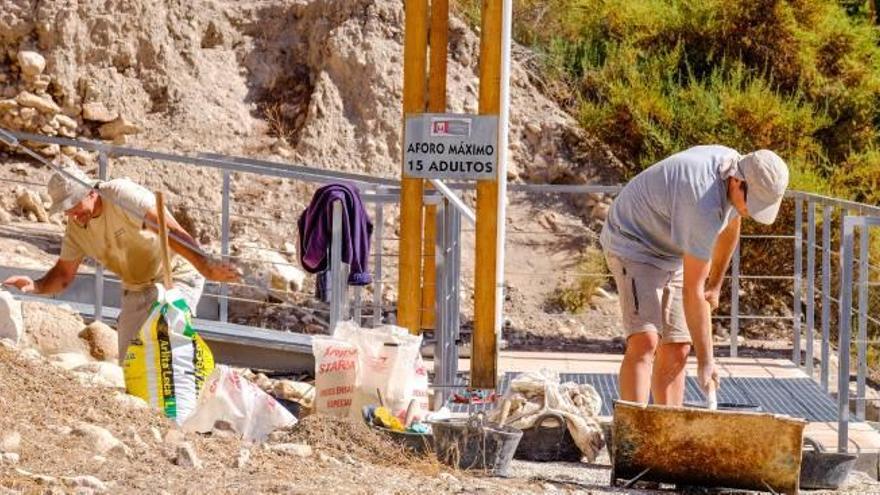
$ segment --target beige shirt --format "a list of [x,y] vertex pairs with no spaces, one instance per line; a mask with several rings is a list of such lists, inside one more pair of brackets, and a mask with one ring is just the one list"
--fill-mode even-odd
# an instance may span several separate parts
[[[148,211],[155,206],[155,198],[149,190],[127,179],[116,179],[99,184],[98,189],[102,197],[103,210],[100,216],[91,219],[87,227],[82,227],[69,220],[62,244],[60,258],[67,261],[79,260],[84,257],[91,257],[119,276],[125,289],[132,290],[142,290],[160,281],[162,276],[160,242],[157,234],[145,226],[144,219]],[[172,272],[175,278],[194,275],[195,270],[186,260],[172,253]],[[121,205],[135,212],[136,216],[119,206]]]

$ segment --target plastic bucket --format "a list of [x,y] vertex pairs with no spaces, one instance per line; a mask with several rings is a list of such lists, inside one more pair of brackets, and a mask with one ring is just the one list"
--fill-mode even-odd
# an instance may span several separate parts
[[493,423],[485,423],[464,419],[454,418],[432,422],[435,451],[441,462],[466,470],[473,469],[488,471],[497,476],[507,476],[510,464],[522,436],[522,431],[509,426],[503,426]]

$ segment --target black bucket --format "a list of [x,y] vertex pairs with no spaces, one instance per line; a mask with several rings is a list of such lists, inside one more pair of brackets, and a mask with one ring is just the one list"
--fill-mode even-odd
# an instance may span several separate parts
[[801,488],[814,489],[828,489],[837,490],[844,483],[858,458],[856,454],[825,452],[822,446],[817,441],[805,436],[804,441],[805,449],[802,454],[800,481]]
[[435,450],[439,459],[444,463],[466,470],[472,469],[485,470],[499,476],[507,476],[510,464],[522,436],[522,431],[512,427],[465,419],[454,418],[432,422]]
[[[559,461],[578,462],[582,458],[582,454],[576,445],[569,431],[564,417],[557,413],[548,412],[537,418],[532,427],[523,430],[523,434],[515,453],[516,459],[540,462],[555,462]],[[549,420],[555,421],[556,425],[548,427],[545,423]]]

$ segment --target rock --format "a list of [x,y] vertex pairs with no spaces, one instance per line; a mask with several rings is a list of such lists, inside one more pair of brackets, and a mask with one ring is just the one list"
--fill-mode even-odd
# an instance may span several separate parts
[[312,449],[309,445],[294,443],[283,443],[279,444],[266,445],[266,450],[273,452],[278,452],[302,458],[309,458],[312,454]]
[[343,465],[342,461],[339,460],[322,452],[318,452],[318,458],[320,462],[337,466]]
[[116,392],[113,397],[115,401],[124,407],[131,409],[145,409],[149,407],[149,405],[146,401],[139,397],[122,392]]
[[101,322],[95,321],[86,326],[77,336],[82,339],[88,344],[91,356],[99,360],[117,363],[118,355],[118,335],[116,331],[107,325]]
[[315,389],[313,385],[307,383],[288,380],[279,380],[274,383],[273,392],[273,396],[283,399],[297,402],[307,408],[311,408],[315,397]]
[[21,439],[21,435],[17,431],[5,432],[1,437],[0,435],[0,453],[20,453]]
[[48,214],[42,203],[42,201],[38,194],[29,190],[25,190],[19,194],[16,200],[16,204],[21,208],[24,213],[33,213],[39,222],[43,223],[47,223],[49,220]]
[[72,429],[72,434],[78,436],[83,437],[96,455],[127,455],[128,448],[109,431],[102,427],[87,423],[81,423]]
[[68,116],[63,114],[59,114],[54,117],[55,122],[56,120],[60,126],[65,127],[69,129],[75,130],[78,126],[77,121]]
[[[57,156],[60,152],[60,146],[57,144],[50,144],[38,149],[40,153],[48,157],[53,157]],[[72,137],[71,135],[66,137]]]
[[24,331],[23,340],[25,344],[36,349],[43,354],[48,355],[71,352],[89,356],[88,344],[77,336],[85,325],[82,319],[68,306],[66,310],[63,305],[57,306],[47,303],[32,301],[26,301],[21,304],[24,323]]
[[43,359],[43,357],[37,349],[27,348],[21,351],[20,356],[24,359],[30,361],[39,361]]
[[290,257],[291,257],[295,256],[296,252],[296,248],[297,249],[295,244],[290,242],[284,242],[282,246],[282,252],[286,255]]
[[51,476],[43,475],[32,473],[23,469],[17,468],[16,467],[15,472],[20,475],[30,479],[40,484],[53,485],[57,483],[57,479]]
[[12,216],[8,211],[1,207],[0,208],[0,225],[4,225],[8,224],[12,222]]
[[202,469],[202,462],[198,457],[194,446],[189,442],[185,442],[177,446],[175,463],[179,466],[197,469]]
[[240,469],[245,467],[248,463],[250,459],[250,450],[243,448],[239,450],[239,454],[236,460],[235,467]]
[[5,112],[15,109],[18,107],[17,101],[13,99],[0,99],[0,111]]
[[26,50],[18,51],[17,57],[18,63],[22,74],[28,77],[35,77],[41,74],[45,68],[46,64],[45,58],[38,52]]
[[172,446],[176,446],[184,442],[185,442],[185,434],[181,430],[174,428],[168,430],[162,441],[167,445]]
[[7,291],[0,290],[0,338],[9,339],[17,345],[20,342],[24,326],[21,308],[21,303],[17,300]]
[[16,465],[20,460],[20,454],[16,453],[9,452],[0,454],[0,465]]
[[156,427],[150,427],[150,432],[156,442],[162,442],[163,440],[160,430]]
[[83,104],[82,115],[83,119],[96,122],[107,123],[111,122],[118,117],[117,115],[106,108],[104,104],[100,102],[91,102]]
[[16,101],[20,106],[34,109],[45,114],[56,114],[61,112],[61,108],[53,101],[48,97],[42,97],[26,91],[22,91],[16,98]]
[[104,139],[115,140],[126,135],[135,134],[140,133],[140,128],[120,115],[114,120],[103,125],[99,129],[100,136]]
[[306,276],[305,272],[293,264],[281,254],[268,248],[259,246],[255,243],[244,243],[241,247],[240,255],[243,261],[244,269],[252,275],[259,287],[240,289],[240,296],[247,299],[263,300],[271,293],[285,294],[302,290]]
[[103,464],[107,462],[107,458],[103,456],[97,455],[96,455],[92,457],[92,461],[97,464],[99,465]]
[[596,220],[600,220],[602,221],[606,220],[608,214],[610,209],[610,206],[604,203],[598,203],[591,211],[591,217]]
[[122,371],[122,367],[117,364],[100,361],[96,363],[86,363],[73,369],[73,371],[81,374],[85,379],[85,383],[89,385],[93,385],[98,387],[125,388],[125,376]]
[[90,362],[89,357],[81,353],[73,352],[69,352],[67,353],[60,353],[49,356],[49,362],[53,365],[63,369],[71,371]]
[[145,449],[149,447],[149,446],[141,437],[134,426],[129,426],[126,432],[126,439],[133,445],[138,448]]
[[50,431],[60,436],[66,436],[71,434],[73,429],[71,427],[63,425],[51,425],[46,428]]
[[89,475],[80,475],[82,476],[68,477],[63,477],[61,478],[66,486],[76,488],[88,488],[100,493],[108,490],[104,482],[93,476]]

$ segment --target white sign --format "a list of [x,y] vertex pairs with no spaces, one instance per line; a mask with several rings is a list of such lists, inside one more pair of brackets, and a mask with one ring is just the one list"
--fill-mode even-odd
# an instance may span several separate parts
[[497,175],[497,149],[498,116],[492,116],[457,114],[415,114],[407,117],[405,125],[403,176],[410,178],[447,179],[495,179]]

